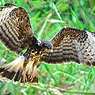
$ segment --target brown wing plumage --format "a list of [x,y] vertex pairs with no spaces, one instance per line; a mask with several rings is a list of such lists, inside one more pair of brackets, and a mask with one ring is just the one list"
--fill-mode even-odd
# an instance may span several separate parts
[[[6,77],[7,78],[11,80],[14,76],[14,81],[16,82],[20,80],[21,77],[21,83],[23,83],[28,82],[29,84],[38,82],[37,70],[35,65],[40,61],[44,61],[47,63],[54,63],[52,64],[68,62],[85,63],[88,65],[95,65],[95,33],[90,32],[83,30],[76,29],[74,28],[66,27],[60,30],[59,33],[54,36],[51,40],[47,41],[43,40],[39,40],[35,37],[32,29],[30,23],[28,14],[23,8],[15,6],[16,5],[10,4],[5,4],[5,7],[0,8],[0,40],[10,51],[14,51],[18,53],[27,48],[27,50],[23,55],[12,62],[6,65],[0,66],[0,74],[1,72],[0,78]],[[53,50],[53,55],[51,52],[52,48]]]
[[30,43],[28,43],[33,41],[30,41],[30,38],[34,38],[37,39],[34,37],[34,33],[31,27],[28,14],[23,8],[15,6],[16,5],[10,4],[5,4],[5,7],[1,7],[0,10],[0,40],[7,48],[8,49],[11,51],[16,51],[18,53],[25,49],[29,46]]
[[53,44],[54,48],[53,46],[53,54],[52,54],[49,52],[48,51],[44,53],[40,60],[43,61],[47,62],[45,63],[50,63],[54,64],[58,63],[71,62],[75,62],[81,64],[79,63],[84,63],[88,65],[95,65],[95,35],[94,37],[95,33],[93,32],[91,32],[87,31],[74,28],[66,27],[62,29],[49,41]]

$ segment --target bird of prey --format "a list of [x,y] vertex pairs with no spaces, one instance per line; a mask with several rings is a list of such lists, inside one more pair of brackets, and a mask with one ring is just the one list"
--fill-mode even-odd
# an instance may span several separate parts
[[27,51],[21,56],[17,58],[17,59],[6,65],[0,66],[0,74],[1,72],[0,78],[6,77],[8,81],[14,79],[14,82],[19,82],[17,81],[21,80],[21,83],[29,83],[27,84],[37,83],[38,81],[37,70],[36,66],[38,62],[40,62],[44,61],[45,63],[52,64],[58,64],[70,62],[75,62],[79,64],[82,63],[84,63],[90,66],[93,65],[94,67],[95,63],[95,32],[91,32],[74,28],[69,27],[65,27],[60,30],[53,38],[48,41],[39,39],[36,38],[32,29],[29,18],[28,14],[22,7],[18,7],[12,4],[7,3],[5,6],[0,8],[0,40],[8,50],[12,52],[16,52],[18,54],[24,50],[25,49],[27,49]]

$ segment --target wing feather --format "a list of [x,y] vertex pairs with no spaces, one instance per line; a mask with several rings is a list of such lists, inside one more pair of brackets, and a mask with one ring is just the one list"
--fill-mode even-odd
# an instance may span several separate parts
[[91,32],[87,31],[74,28],[66,27],[65,27],[59,31],[50,41],[53,45],[53,54],[52,54],[49,52],[45,52],[41,58],[41,59],[39,60],[44,61],[47,63],[56,64],[56,63],[60,63],[75,62],[79,64],[82,63],[86,63],[88,65],[95,65],[95,35],[94,37],[95,33],[95,32]]
[[1,7],[0,10],[0,40],[7,48],[8,49],[11,51],[14,51],[18,53],[25,49],[31,44],[32,44],[32,40],[31,42],[30,39],[35,39],[37,40],[34,35],[34,33],[31,27],[31,24],[30,23],[28,14],[23,8],[15,6],[16,5],[10,4],[5,4],[5,7]]

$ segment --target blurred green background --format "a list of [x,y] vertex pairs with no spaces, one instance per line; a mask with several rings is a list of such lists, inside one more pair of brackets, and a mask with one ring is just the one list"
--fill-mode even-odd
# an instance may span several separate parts
[[[4,6],[5,3],[12,3],[20,7],[22,7],[28,12],[30,19],[31,25],[34,31],[37,38],[42,39],[48,40],[52,38],[57,32],[65,26],[77,28],[89,31],[95,31],[95,0],[1,0],[0,2],[0,6]],[[0,79],[0,95],[64,95],[95,95],[95,67],[88,67],[84,64],[78,65],[76,63],[60,64],[55,65],[51,65],[45,64],[44,61],[38,69],[38,71],[39,83],[36,85],[28,85],[26,84],[22,87],[20,87],[20,84],[13,84],[12,81],[8,83],[7,84],[4,80]],[[8,64],[10,62],[19,56],[15,53],[9,52],[1,43],[0,45],[0,59],[4,58],[5,60],[6,58]]]

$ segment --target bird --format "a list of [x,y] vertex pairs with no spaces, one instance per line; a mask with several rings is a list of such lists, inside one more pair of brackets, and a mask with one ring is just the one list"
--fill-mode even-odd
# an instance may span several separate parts
[[81,64],[81,63],[85,64],[89,66],[95,66],[95,32],[92,32],[75,28],[71,27],[64,27],[53,37],[49,40],[48,41],[41,39],[36,38],[33,30],[30,23],[29,16],[25,9],[21,7],[19,7],[13,4],[8,3],[3,6],[5,7],[0,7],[0,40],[7,49],[11,52],[15,52],[18,54],[22,52],[22,51],[26,49],[26,52],[13,61],[5,65],[0,65],[0,78],[5,78],[6,81],[9,81],[13,79],[14,83],[17,83],[19,80],[21,84],[25,84],[25,83],[29,84],[38,83],[38,82],[37,63],[44,62],[47,64],[61,64],[65,63],[76,62],[77,64]]

